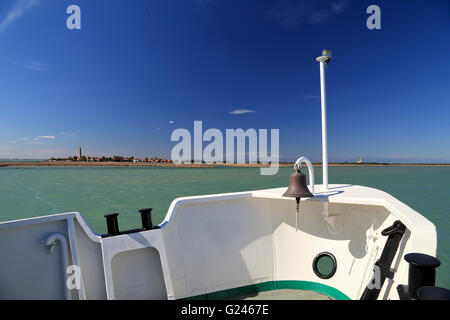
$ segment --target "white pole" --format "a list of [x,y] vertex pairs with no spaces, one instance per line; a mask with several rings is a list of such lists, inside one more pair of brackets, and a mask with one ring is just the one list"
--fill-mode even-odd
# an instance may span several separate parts
[[328,166],[327,143],[327,137],[326,114],[326,108],[325,75],[325,62],[321,61],[320,64],[321,89],[321,104],[322,126],[322,147],[323,169],[323,181],[324,189],[328,191]]
[[321,105],[322,127],[322,152],[323,174],[323,183],[324,191],[328,190],[328,166],[327,143],[327,136],[326,113],[326,96],[325,73],[325,64],[329,65],[328,64],[331,59],[331,50],[323,50],[322,55],[316,59],[320,64],[320,72],[321,94]]

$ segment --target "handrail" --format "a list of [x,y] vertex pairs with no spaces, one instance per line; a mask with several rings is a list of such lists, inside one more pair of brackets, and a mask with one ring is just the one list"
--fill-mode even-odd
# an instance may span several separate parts
[[71,293],[66,283],[66,271],[69,266],[68,242],[64,234],[60,233],[55,233],[48,235],[45,239],[40,242],[44,246],[50,247],[50,252],[52,252],[56,246],[56,241],[59,241],[61,246],[63,262],[63,276],[65,289],[64,291],[66,300],[71,300]]

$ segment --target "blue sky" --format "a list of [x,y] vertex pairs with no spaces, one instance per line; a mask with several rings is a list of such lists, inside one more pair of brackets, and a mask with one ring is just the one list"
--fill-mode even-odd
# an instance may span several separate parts
[[[88,155],[168,156],[175,143],[170,141],[171,132],[178,127],[193,130],[193,120],[203,120],[203,128],[255,128],[280,129],[280,160],[292,160],[301,154],[316,162],[321,160],[321,138],[319,65],[314,59],[326,48],[333,50],[333,60],[327,70],[329,161],[355,161],[361,156],[373,161],[403,161],[450,162],[450,58],[450,1],[376,1],[338,0],[330,1],[272,0],[104,0],[0,0],[0,158],[40,158],[75,155],[80,144]],[[381,7],[381,30],[368,30],[366,9],[371,3]],[[68,30],[66,8],[74,3],[81,8],[81,30]],[[232,112],[241,109],[254,111],[246,113]]]

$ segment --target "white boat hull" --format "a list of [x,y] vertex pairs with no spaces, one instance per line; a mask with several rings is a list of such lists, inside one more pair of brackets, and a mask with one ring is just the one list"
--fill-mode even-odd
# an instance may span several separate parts
[[[408,283],[408,265],[403,258],[408,252],[417,252],[435,256],[437,241],[435,226],[420,214],[386,193],[372,188],[350,185],[330,185],[327,192],[322,192],[322,185],[316,185],[316,198],[302,199],[297,230],[295,212],[295,199],[282,197],[284,188],[225,194],[180,198],[173,201],[164,220],[157,229],[103,238],[92,231],[79,213],[68,213],[0,223],[0,299],[64,299],[69,294],[69,299],[142,299],[229,298],[250,292],[280,289],[296,289],[316,291],[335,299],[359,299],[371,278],[374,264],[380,256],[387,238],[380,233],[399,219],[407,228],[391,267],[394,274],[393,279],[387,279],[382,288],[378,299],[399,299],[396,286]],[[313,260],[320,252],[330,252],[336,259],[336,271],[330,279],[323,279],[317,276],[312,267]],[[64,274],[64,249],[70,258],[66,264],[80,266],[82,280],[73,288],[67,288],[72,273]],[[40,245],[41,240],[54,233],[62,234],[67,240],[66,249],[58,242],[51,254],[48,247]]]

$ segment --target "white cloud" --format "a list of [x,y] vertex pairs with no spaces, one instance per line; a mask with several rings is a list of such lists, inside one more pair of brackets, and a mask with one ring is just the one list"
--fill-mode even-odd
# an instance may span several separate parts
[[43,136],[39,136],[32,138],[24,137],[18,138],[14,140],[12,140],[8,143],[14,144],[18,142],[18,141],[22,142],[26,142],[28,144],[42,144],[44,143],[40,140],[52,140],[56,138],[54,135],[41,135]]
[[0,147],[0,158],[9,159],[48,159],[52,157],[65,157],[72,156],[76,154],[73,150],[55,149],[44,149],[45,143],[44,145],[36,148],[26,147],[21,148],[17,149],[17,148],[11,149],[13,148]]
[[61,135],[66,135],[75,136],[78,134],[75,132],[68,132],[62,131],[58,133]]
[[27,69],[35,71],[44,71],[46,70],[43,63],[38,62],[34,61],[31,61],[27,63],[24,63],[18,62],[14,60],[6,60],[10,63]]
[[13,6],[6,16],[1,20],[0,25],[0,32],[4,31],[5,29],[11,25],[22,16],[26,12],[32,8],[39,5],[39,0],[16,0]]
[[251,113],[255,113],[257,111],[246,109],[237,109],[232,111],[228,114],[236,115],[241,114]]
[[199,5],[203,5],[208,4],[212,2],[212,0],[195,0],[195,3]]
[[299,94],[303,97],[309,99],[317,99],[321,97],[319,95],[303,94]]
[[325,0],[317,0],[313,1],[305,0],[277,0],[266,13],[269,18],[278,21],[283,27],[288,28],[296,27],[305,24],[322,24],[326,22],[334,16],[342,13],[349,4],[350,0],[339,0],[332,2]]

